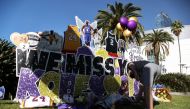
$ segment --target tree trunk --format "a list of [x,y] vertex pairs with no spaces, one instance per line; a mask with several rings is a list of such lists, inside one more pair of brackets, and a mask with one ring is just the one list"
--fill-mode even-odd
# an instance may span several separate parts
[[181,70],[182,72],[181,59],[181,52],[180,45],[179,36],[177,36],[178,42],[179,54],[179,60],[180,66],[179,64],[180,68],[180,73],[182,73]]
[[159,65],[159,60],[160,48],[160,44],[159,43],[155,43],[153,46],[154,50],[154,58],[155,64]]
[[155,53],[154,58],[155,64],[159,65],[159,55],[156,55]]

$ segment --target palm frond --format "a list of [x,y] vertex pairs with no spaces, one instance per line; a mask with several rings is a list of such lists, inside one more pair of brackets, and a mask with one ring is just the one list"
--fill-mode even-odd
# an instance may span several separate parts
[[107,4],[107,8],[111,10],[112,14],[116,14],[116,10],[114,6],[110,4]]
[[[108,10],[104,11],[106,10],[99,10],[97,16],[95,18],[98,22],[98,28],[102,28],[103,30],[103,36],[105,36],[105,33],[108,31],[112,31],[117,34],[115,35],[119,38],[123,37],[123,33],[122,35],[121,32],[116,29],[116,26],[119,21],[120,17],[124,16],[128,17],[132,16],[136,17],[140,17],[141,16],[139,10],[140,12],[141,8],[135,6],[131,3],[125,4],[125,5],[119,2],[115,2],[115,4],[114,5],[110,4],[107,4],[107,6]],[[136,28],[138,29],[136,30],[141,29],[140,32],[142,32],[142,28]],[[135,38],[139,40],[136,40],[140,42],[140,40],[137,38]],[[138,35],[134,35],[134,37],[137,36],[138,38]],[[138,27],[140,27],[139,24]],[[101,39],[104,40],[104,39],[105,38]]]
[[171,24],[171,32],[177,36],[179,36],[182,30],[182,28],[184,28],[183,24],[180,22],[182,21],[176,20]]
[[[169,53],[169,42],[172,42],[173,44],[174,40],[174,39],[171,34],[170,34],[162,29],[158,30],[155,30],[153,29],[152,33],[145,34],[145,37],[143,37],[143,41],[147,43],[148,43],[145,48],[146,48],[146,49],[151,47],[149,47],[151,43],[152,45],[155,57],[155,59],[157,62],[157,64],[159,64],[159,60],[157,60],[160,54],[165,56],[166,54],[166,57]],[[150,51],[149,49],[147,52]]]

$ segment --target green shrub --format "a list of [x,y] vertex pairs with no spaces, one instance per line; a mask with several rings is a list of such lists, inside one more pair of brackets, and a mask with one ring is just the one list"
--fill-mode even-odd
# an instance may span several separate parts
[[156,83],[163,84],[167,87],[168,87],[172,90],[170,91],[183,92],[190,92],[190,77],[184,74],[174,73],[168,73],[170,74],[166,74],[160,75],[160,76],[156,81]]
[[15,46],[8,41],[0,38],[0,86],[4,86],[5,88],[5,99],[9,99],[11,98],[10,95],[14,97],[16,93],[17,85],[18,78],[16,76],[16,63],[15,63],[16,61]]

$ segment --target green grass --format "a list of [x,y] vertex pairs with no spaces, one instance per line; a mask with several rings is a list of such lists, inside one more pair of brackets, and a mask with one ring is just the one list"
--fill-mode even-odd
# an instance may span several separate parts
[[[167,103],[161,102],[159,104],[155,105],[155,108],[153,109],[190,109],[190,96],[171,96],[173,97],[171,102]],[[19,104],[15,103],[11,102],[13,101],[7,100],[0,100],[0,109],[19,109]],[[121,107],[118,109],[145,109],[141,107],[143,106],[138,105],[140,106],[133,107],[129,108],[131,107]]]
[[169,103],[165,103],[163,102],[158,105],[155,106],[155,109],[190,109],[190,96],[172,96],[173,98],[171,102]]
[[[19,104],[17,103],[15,103],[9,100],[0,100],[0,109],[20,109],[19,106]],[[53,109],[51,108],[37,108],[40,109]],[[36,109],[36,108],[35,107],[35,109]]]
[[17,103],[15,103],[9,100],[0,100],[0,109],[19,109],[19,104]]

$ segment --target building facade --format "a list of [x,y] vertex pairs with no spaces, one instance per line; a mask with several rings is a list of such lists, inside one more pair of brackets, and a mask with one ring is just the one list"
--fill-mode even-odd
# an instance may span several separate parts
[[[169,55],[164,58],[166,59],[162,59],[160,62],[161,67],[162,65],[162,73],[179,72],[180,72],[179,55],[179,51],[177,37],[171,32],[171,28],[170,27],[167,27],[163,28],[158,28],[160,29],[164,29],[162,30],[166,31],[171,34],[174,38],[174,44],[172,43],[170,43],[169,48]],[[181,59],[182,73],[190,75],[190,25],[184,25],[184,28],[182,28],[182,31],[179,37],[180,41],[181,55]],[[152,61],[153,58],[152,57],[148,57],[142,52],[143,57],[144,57],[148,60]],[[149,31],[145,31],[145,33],[150,33],[153,31],[151,30],[147,30]],[[141,50],[144,50],[142,49],[146,46],[142,46]]]

